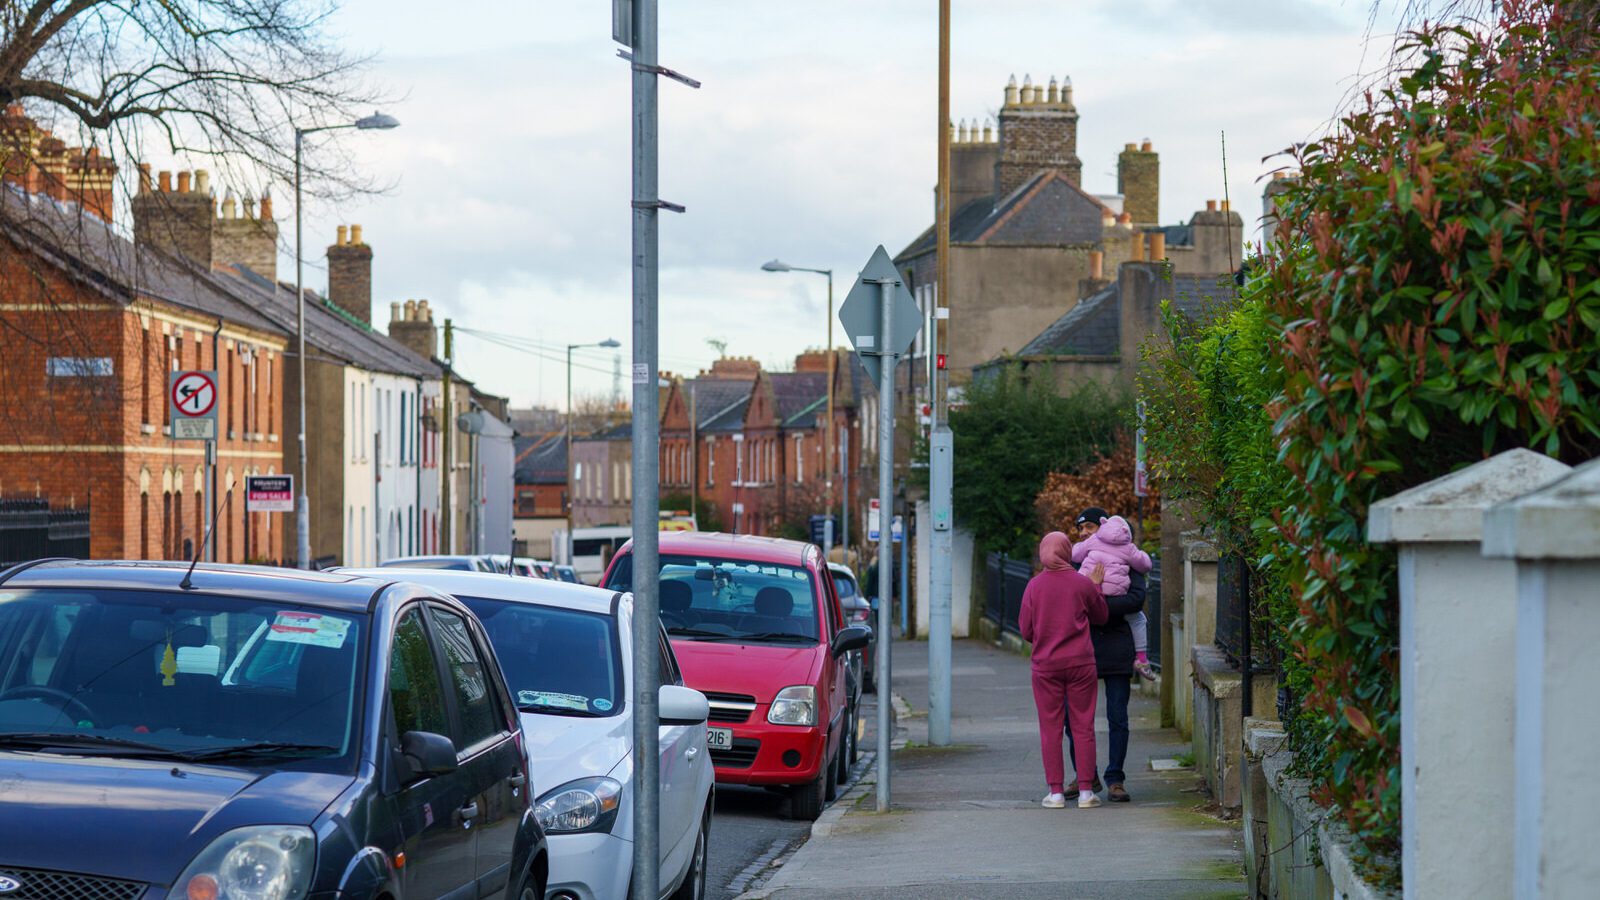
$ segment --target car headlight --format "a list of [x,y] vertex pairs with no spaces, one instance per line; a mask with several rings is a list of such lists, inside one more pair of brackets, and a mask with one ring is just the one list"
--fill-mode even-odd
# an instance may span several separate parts
[[315,836],[309,828],[301,826],[249,826],[235,829],[222,834],[194,859],[174,884],[173,900],[302,900],[310,888],[315,862]]
[[769,708],[768,723],[782,725],[813,726],[816,722],[816,712],[815,689],[812,685],[799,685],[784,688],[779,692]]
[[622,783],[607,777],[591,777],[570,782],[552,790],[539,799],[535,809],[536,819],[547,834],[565,834],[591,832],[608,833],[617,817],[622,789]]

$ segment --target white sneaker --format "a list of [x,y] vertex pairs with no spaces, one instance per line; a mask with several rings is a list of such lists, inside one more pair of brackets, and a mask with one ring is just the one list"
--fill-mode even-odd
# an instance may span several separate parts
[[1091,792],[1080,791],[1077,802],[1078,808],[1083,809],[1101,807],[1102,801],[1099,796]]
[[1066,799],[1062,793],[1050,793],[1043,799],[1041,804],[1043,808],[1052,809],[1061,809],[1066,807]]

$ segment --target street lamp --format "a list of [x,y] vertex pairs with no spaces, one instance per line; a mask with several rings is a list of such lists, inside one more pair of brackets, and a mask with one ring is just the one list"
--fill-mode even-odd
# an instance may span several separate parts
[[566,344],[566,420],[564,440],[568,466],[567,499],[566,503],[567,513],[566,565],[574,566],[573,512],[575,501],[575,484],[572,476],[575,466],[571,456],[572,446],[572,350],[584,348],[594,348],[615,349],[621,346],[620,342],[611,337],[595,343]]
[[325,131],[353,128],[363,130],[388,130],[400,126],[398,120],[386,114],[375,113],[351,123],[295,129],[294,142],[295,188],[295,244],[298,372],[299,384],[299,420],[298,451],[300,480],[297,502],[297,567],[308,570],[311,565],[309,506],[307,488],[308,474],[307,451],[305,313],[303,283],[302,230],[302,150],[304,135]]
[[[761,266],[763,271],[779,273],[794,272],[804,272],[825,275],[828,283],[827,318],[827,352],[828,356],[827,379],[827,424],[824,430],[824,442],[825,508],[830,516],[833,512],[833,467],[834,393],[836,354],[833,339],[833,273],[831,269],[822,269],[793,266],[774,258]],[[824,530],[824,559],[831,553],[832,535],[825,523]],[[845,563],[849,565],[849,548],[845,547]],[[849,498],[844,501],[847,507]]]

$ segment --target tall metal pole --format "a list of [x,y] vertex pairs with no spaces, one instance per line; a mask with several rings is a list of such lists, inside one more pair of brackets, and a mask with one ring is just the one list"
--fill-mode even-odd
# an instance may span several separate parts
[[310,530],[308,490],[309,473],[307,458],[307,404],[305,312],[303,282],[302,213],[302,151],[304,131],[297,128],[295,132],[294,150],[295,160],[295,239],[298,393],[298,455],[297,552],[297,568],[309,570],[311,563]]
[[696,528],[701,527],[698,517],[698,484],[699,480],[697,418],[697,384],[694,378],[688,381],[689,391],[688,409],[689,413],[689,451],[691,502],[690,513],[695,519]]
[[[878,392],[879,482],[880,513],[878,551],[878,583],[879,604],[877,622],[877,757],[878,779],[876,789],[877,810],[884,813],[890,809],[890,714],[892,622],[893,554],[890,516],[892,512],[893,476],[894,383],[896,354],[883,351],[880,356],[880,375]],[[886,346],[893,331],[893,293],[897,281],[880,282],[880,347]]]
[[573,535],[576,492],[576,484],[573,475],[576,470],[575,463],[572,457],[572,426],[573,422],[572,397],[572,352],[575,345],[568,345],[566,349],[566,422],[564,439],[568,473],[567,490],[566,558],[563,562],[569,566],[574,566],[574,540]]
[[442,519],[440,552],[446,554],[457,553],[454,538],[453,482],[455,473],[454,444],[452,438],[455,428],[452,410],[453,394],[453,322],[448,317],[445,321],[443,346],[444,364],[442,387],[442,408],[441,427],[443,438],[441,474],[441,503]]
[[[935,363],[931,381],[930,500],[932,532],[930,536],[929,675],[929,744],[943,747],[951,743],[952,651],[952,551],[951,514],[952,436],[946,423],[946,372]],[[950,0],[939,0],[938,181],[936,212],[936,276],[935,303],[941,313],[948,305],[950,234]],[[943,331],[944,317],[936,312],[931,343],[935,350],[949,351]]]
[[849,441],[850,433],[848,423],[839,430],[840,442],[840,453],[839,468],[842,478],[843,497],[840,505],[841,511],[841,543],[844,549],[844,565],[852,566],[850,555],[851,546],[849,529],[851,494],[850,488]]
[[632,454],[633,589],[634,754],[633,900],[659,900],[659,629],[658,587],[659,569],[658,265],[659,235],[658,159],[657,0],[636,0],[632,50],[633,140],[633,421]]
[[[833,477],[833,451],[835,372],[837,354],[834,349],[833,330],[834,313],[833,290],[833,271],[829,269],[825,272],[828,283],[827,320],[827,397],[826,426],[824,430],[824,463],[822,467],[825,482],[824,531],[824,560],[829,560],[833,544],[833,531],[829,520],[834,510]],[[844,559],[848,566],[848,553]]]

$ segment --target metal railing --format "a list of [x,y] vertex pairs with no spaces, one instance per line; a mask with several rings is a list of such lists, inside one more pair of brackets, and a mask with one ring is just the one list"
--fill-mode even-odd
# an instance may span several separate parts
[[1019,617],[1023,593],[1032,574],[1031,564],[1027,561],[1011,559],[1002,554],[992,553],[988,554],[985,615],[1007,632],[1017,635],[1019,628]]
[[90,551],[90,512],[89,508],[51,509],[47,499],[23,499],[19,500],[0,500],[0,567],[47,557],[88,558]]

